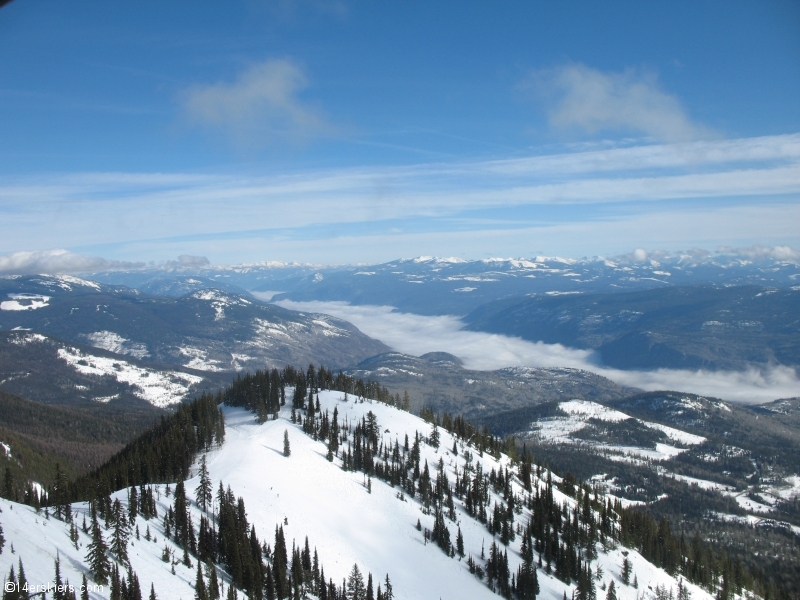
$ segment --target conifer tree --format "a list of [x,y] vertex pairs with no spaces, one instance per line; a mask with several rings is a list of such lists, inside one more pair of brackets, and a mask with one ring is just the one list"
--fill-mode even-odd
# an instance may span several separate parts
[[56,461],[55,470],[55,480],[52,489],[52,501],[55,506],[55,517],[67,520],[67,513],[71,511],[68,503],[67,480],[66,475],[61,467],[60,463]]
[[627,556],[624,556],[621,572],[621,577],[622,581],[625,585],[629,585],[631,572],[631,563]]
[[388,573],[387,573],[385,577],[384,586],[384,600],[393,600],[394,598],[393,594],[393,590]]
[[207,468],[206,457],[207,456],[203,455],[200,464],[200,481],[196,489],[195,494],[197,505],[202,508],[203,511],[207,511],[212,499],[212,485]]
[[0,554],[2,554],[4,545],[5,545],[5,539],[2,527],[2,525],[0,525]]
[[440,442],[440,434],[437,426],[434,420],[433,426],[429,440],[431,446],[438,449]]
[[609,585],[606,596],[606,600],[617,600],[615,585],[613,579]]
[[363,577],[356,563],[354,564],[347,581],[347,600],[366,600],[366,592]]
[[151,581],[151,590],[149,598],[149,600],[158,600],[154,589],[154,585]]
[[197,560],[197,569],[195,586],[195,600],[209,600],[207,589],[203,577],[201,561]]
[[368,575],[368,579],[366,589],[366,593],[365,600],[375,600],[373,590],[373,580],[371,572]]
[[219,582],[216,570],[216,568],[213,564],[209,564],[207,568],[210,572],[209,576],[208,593],[208,600],[220,600]]
[[97,518],[97,514],[93,506],[91,531],[92,539],[88,546],[88,552],[86,556],[86,561],[94,579],[97,583],[104,584],[108,582],[108,578],[110,571],[110,562],[106,554],[108,548],[105,543]]
[[89,600],[88,589],[88,584],[85,573],[82,575],[81,594],[81,600]]
[[119,499],[115,499],[112,510],[113,528],[111,546],[111,550],[122,564],[127,563],[128,559],[127,548],[130,532],[127,519]]
[[58,552],[56,559],[54,563],[54,573],[53,582],[55,586],[54,600],[62,600],[63,596],[63,581],[61,576],[60,559],[60,555]]
[[283,453],[286,457],[290,456],[291,452],[289,438],[288,434],[288,430],[284,430],[283,449]]

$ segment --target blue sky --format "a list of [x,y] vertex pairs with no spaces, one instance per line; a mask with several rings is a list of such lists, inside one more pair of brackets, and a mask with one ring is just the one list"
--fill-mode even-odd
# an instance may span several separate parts
[[637,248],[670,250],[727,246],[800,246],[800,6],[795,2],[557,3],[415,2],[145,2],[131,3],[15,0],[0,10],[0,260],[1,265],[58,249],[120,261],[167,261],[179,255],[202,255],[219,264],[270,260],[367,263],[425,254],[452,256],[611,255]]

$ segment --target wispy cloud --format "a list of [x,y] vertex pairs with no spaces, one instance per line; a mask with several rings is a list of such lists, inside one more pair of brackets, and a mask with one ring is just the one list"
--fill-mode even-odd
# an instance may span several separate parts
[[276,304],[295,310],[330,314],[350,321],[366,334],[379,339],[395,350],[416,356],[433,351],[446,351],[462,359],[466,368],[481,370],[492,370],[510,366],[547,367],[568,367],[587,370],[606,377],[620,384],[650,391],[659,390],[672,390],[711,396],[742,403],[754,403],[765,402],[780,398],[800,396],[800,380],[793,369],[781,366],[761,370],[752,368],[742,372],[722,372],[661,369],[654,371],[626,371],[602,367],[593,352],[566,347],[559,344],[536,343],[501,335],[461,330],[464,324],[455,316],[437,316],[433,317],[397,312],[390,306],[352,306],[343,302],[301,302],[281,301]]
[[690,119],[678,98],[662,90],[657,77],[654,73],[635,69],[628,69],[619,73],[605,72],[577,63],[571,63],[551,69],[532,71],[519,86],[536,89],[549,103],[549,120],[552,125],[559,128],[579,128],[590,133],[605,131],[625,131],[645,134],[659,140],[671,142],[682,142],[710,136],[708,129]]
[[301,100],[300,95],[310,84],[303,69],[291,59],[271,59],[251,66],[239,74],[235,81],[193,86],[184,91],[182,99],[185,110],[191,122],[223,131],[239,145],[258,146],[278,140],[286,142],[302,142],[319,135],[330,132],[332,128],[315,109]]
[[103,258],[76,254],[63,249],[53,249],[44,251],[28,252],[17,252],[5,255],[0,255],[0,274],[5,275],[38,274],[42,273],[53,274],[128,268],[136,268],[144,266],[144,263],[136,263],[108,260]]
[[[269,258],[318,262],[356,262],[421,254],[524,255],[538,251],[575,255],[620,252],[635,246],[670,248],[766,245],[798,245],[800,239],[791,226],[800,216],[800,134],[672,144],[646,144],[517,158],[398,166],[311,170],[268,174],[98,173],[7,178],[0,182],[0,238],[7,253],[21,248],[64,247],[80,252],[163,260],[165,256],[204,253],[217,263]],[[116,252],[123,247],[146,252],[143,256]],[[330,255],[348,246],[347,254]]]

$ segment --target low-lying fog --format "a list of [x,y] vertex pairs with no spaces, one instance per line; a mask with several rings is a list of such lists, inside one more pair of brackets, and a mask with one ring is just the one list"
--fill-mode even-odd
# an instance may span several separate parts
[[[369,336],[380,340],[398,352],[417,356],[434,351],[450,352],[462,359],[466,368],[478,370],[491,370],[512,366],[545,367],[569,367],[588,370],[606,377],[620,384],[647,390],[675,390],[711,396],[742,403],[761,403],[780,398],[800,396],[800,382],[793,368],[778,366],[762,369],[751,368],[744,372],[660,369],[656,371],[625,371],[602,366],[594,352],[572,348],[557,344],[535,343],[508,336],[462,330],[464,324],[455,316],[426,316],[397,312],[390,306],[355,306],[342,302],[304,302],[280,301],[275,304],[294,310],[329,314],[349,321]],[[269,301],[272,293],[253,294]]]

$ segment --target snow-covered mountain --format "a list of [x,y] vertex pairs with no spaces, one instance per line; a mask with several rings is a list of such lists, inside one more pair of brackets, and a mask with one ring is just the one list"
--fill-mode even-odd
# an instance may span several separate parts
[[[353,304],[390,305],[404,312],[428,315],[466,315],[484,303],[508,297],[535,294],[562,295],[629,291],[676,286],[705,285],[751,285],[789,287],[800,285],[800,267],[796,258],[788,259],[766,257],[758,260],[738,255],[698,253],[631,255],[610,259],[598,257],[575,260],[540,256],[529,259],[506,259],[496,258],[470,261],[454,258],[419,257],[377,265],[353,267],[341,270],[319,271],[288,287],[276,298],[300,301],[345,301]],[[281,289],[273,287],[252,289]]]
[[[220,481],[243,499],[249,521],[260,539],[271,545],[277,526],[284,529],[287,546],[292,543],[301,548],[307,538],[317,554],[327,577],[337,584],[348,577],[355,563],[365,575],[371,574],[377,586],[389,576],[396,599],[448,598],[497,598],[484,580],[471,573],[470,562],[485,570],[490,547],[496,543],[514,575],[523,561],[522,532],[531,518],[530,494],[509,458],[480,451],[440,429],[438,447],[430,423],[391,406],[330,391],[319,392],[320,409],[330,416],[335,409],[352,459],[357,425],[371,422],[381,448],[397,448],[405,458],[404,439],[421,439],[419,461],[428,467],[432,480],[453,482],[481,471],[486,475],[486,507],[496,512],[513,495],[518,503],[512,514],[516,537],[505,546],[476,518],[471,517],[461,497],[456,497],[451,515],[441,517],[455,547],[458,530],[463,538],[464,557],[449,555],[429,538],[439,513],[418,495],[412,497],[398,487],[356,471],[342,469],[345,446],[329,462],[325,443],[304,432],[300,425],[291,422],[289,407],[283,409],[279,419],[259,424],[252,413],[240,408],[225,408],[226,429],[225,442],[204,455],[214,489]],[[81,527],[83,521],[92,522],[87,503],[75,503],[71,508],[77,528],[30,507],[0,499],[0,518],[6,542],[0,557],[0,572],[7,574],[22,562],[28,582],[44,585],[54,580],[54,563],[59,557],[61,577],[77,587],[88,570],[85,559],[91,538]],[[183,564],[184,551],[164,533],[164,516],[175,501],[165,485],[152,486],[159,517],[147,520],[139,513],[133,521],[127,553],[145,596],[152,584],[159,598],[193,598],[198,559],[188,558],[191,567]],[[683,588],[696,600],[710,599],[713,595],[696,585],[675,578],[645,560],[638,552],[613,541],[611,534],[603,544],[597,539],[592,543],[596,558],[591,562],[593,586],[600,595],[614,582],[617,599],[668,597]],[[530,488],[535,496],[552,494],[555,505],[582,522],[600,522],[599,503],[582,503],[574,488],[546,470],[535,470],[530,476]],[[576,582],[566,583],[542,567],[538,569],[539,598],[560,600],[576,591]],[[195,530],[206,513],[191,500],[189,510]],[[201,481],[196,461],[194,475],[184,483],[191,497]],[[129,489],[112,493],[128,514]],[[109,587],[91,592],[89,598],[110,598]],[[226,589],[231,579],[217,567],[217,574]],[[630,565],[628,584],[623,583],[623,563]],[[290,445],[290,456],[285,456],[285,435]],[[495,478],[504,472],[507,479],[499,484]],[[110,539],[112,531],[101,528],[103,536]]]
[[[0,389],[40,402],[55,404],[79,404],[89,402],[110,403],[118,405],[164,408],[176,404],[204,391],[213,391],[229,382],[229,375],[174,366],[156,365],[138,360],[123,348],[116,347],[107,336],[100,348],[67,342],[34,332],[17,330],[0,333]],[[116,353],[101,348],[113,349]]]
[[439,314],[465,315],[484,303],[506,297],[527,294],[549,294],[594,293],[706,284],[771,286],[782,288],[800,285],[800,260],[796,251],[786,248],[751,248],[711,253],[699,250],[684,252],[637,252],[617,257],[592,257],[577,259],[548,256],[470,260],[424,256],[374,265],[331,266],[273,262],[243,265],[206,265],[195,267],[168,267],[92,273],[86,276],[91,280],[140,289],[148,293],[180,294],[198,290],[198,286],[233,290],[237,288],[253,291],[284,292],[281,298],[299,301],[344,301],[354,304],[391,305],[405,312],[428,315]]
[[768,543],[762,536],[752,534],[747,551],[759,553],[774,544],[794,548],[800,538],[800,520],[795,509],[800,498],[800,470],[796,461],[800,451],[800,427],[797,420],[797,399],[779,401],[759,406],[743,406],[701,396],[668,392],[651,392],[598,403],[586,400],[554,401],[489,417],[483,420],[497,434],[511,434],[534,450],[542,459],[632,503],[646,504],[659,514],[678,519],[690,518],[692,525],[713,539],[742,535],[742,529],[768,531],[773,536]]
[[25,329],[151,362],[173,364],[204,371],[232,371],[318,362],[333,366],[346,366],[387,350],[381,342],[369,338],[348,322],[325,315],[305,314],[266,304],[246,294],[231,293],[213,289],[200,289],[179,298],[145,295],[134,289],[106,285],[66,276],[0,277],[0,297],[6,298],[0,305],[0,330]]

